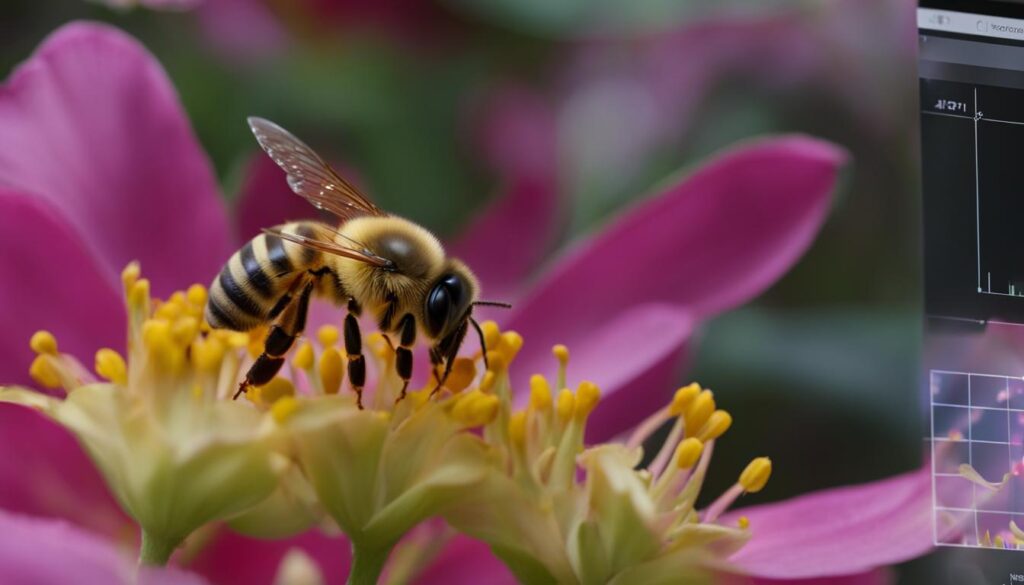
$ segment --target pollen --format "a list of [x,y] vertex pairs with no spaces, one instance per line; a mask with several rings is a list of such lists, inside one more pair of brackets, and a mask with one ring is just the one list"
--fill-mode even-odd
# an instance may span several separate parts
[[307,371],[313,367],[314,361],[314,354],[312,345],[307,340],[301,344],[296,352],[292,362],[295,367]]
[[740,516],[737,521],[737,525],[740,529],[745,530],[749,529],[750,523],[748,516]]
[[694,436],[704,425],[716,409],[712,391],[708,390],[703,390],[698,395],[688,406],[685,413],[684,420],[687,436]]
[[338,350],[333,347],[327,347],[320,356],[319,365],[320,377],[323,389],[326,394],[336,394],[340,390],[343,372],[343,360]]
[[323,347],[331,347],[337,344],[340,337],[340,333],[338,327],[328,324],[320,327],[317,332],[317,338]]
[[530,407],[538,411],[546,411],[551,408],[552,396],[549,383],[543,375],[535,374],[530,379]]
[[703,451],[703,442],[696,438],[691,437],[680,442],[676,449],[675,456],[675,461],[678,468],[683,469],[688,469],[693,467],[699,459]]
[[747,466],[741,474],[738,482],[747,493],[754,493],[759,492],[766,484],[771,475],[772,469],[771,460],[767,457],[759,457],[752,460]]
[[58,351],[58,347],[56,339],[49,331],[41,330],[32,335],[30,342],[30,347],[35,353],[40,354],[57,355]]
[[576,417],[581,420],[585,419],[593,410],[596,406],[600,398],[600,391],[595,383],[588,381],[582,381],[579,386],[576,393],[574,413]]
[[281,424],[288,420],[299,409],[300,403],[294,396],[284,396],[274,402],[270,408],[271,415],[276,422]]
[[29,368],[29,373],[33,380],[47,388],[57,388],[61,386],[60,376],[51,361],[52,357],[44,354],[36,356]]
[[568,388],[563,388],[559,393],[556,404],[556,412],[561,420],[565,421],[572,417],[575,407],[575,398],[572,392]]
[[701,389],[700,385],[696,383],[692,383],[677,390],[669,407],[669,414],[674,417],[680,416],[685,412],[687,408],[700,393]]
[[732,417],[727,411],[721,410],[715,410],[708,419],[696,435],[701,441],[707,441],[716,439],[725,433],[732,426]]
[[453,393],[460,393],[472,384],[476,376],[476,367],[473,360],[468,358],[460,357],[455,359],[450,373],[444,385]]
[[96,352],[94,368],[98,375],[122,386],[127,384],[127,366],[122,356],[115,350],[108,348],[102,348]]

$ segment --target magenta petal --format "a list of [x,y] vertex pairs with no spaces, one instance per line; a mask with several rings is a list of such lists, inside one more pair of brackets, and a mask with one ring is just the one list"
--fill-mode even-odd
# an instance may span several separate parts
[[0,91],[0,183],[46,200],[63,213],[78,232],[88,250],[100,261],[103,274],[113,280],[127,262],[137,258],[154,282],[155,293],[163,294],[193,282],[206,282],[230,253],[227,219],[211,169],[190,128],[174,90],[159,64],[140,44],[115,28],[91,23],[70,23],[48,37],[32,57],[17,69]]
[[848,575],[810,578],[806,579],[775,579],[742,575],[723,575],[715,582],[719,585],[890,585],[895,583],[892,573],[887,569],[882,568],[853,575]]
[[246,537],[225,529],[207,546],[189,568],[205,576],[218,585],[271,585],[285,555],[292,548],[300,549],[317,563],[326,583],[344,583],[349,571],[350,561],[350,545],[344,537],[328,537],[314,529],[296,537],[279,540],[263,540]]
[[824,219],[836,175],[845,155],[831,144],[804,137],[791,136],[758,141],[721,155],[682,181],[630,211],[565,257],[519,306],[507,327],[519,331],[529,343],[544,347],[564,340],[569,330],[591,331],[624,308],[647,302],[662,302],[684,307],[701,318],[750,300],[780,277],[807,248]]
[[483,107],[480,142],[484,156],[496,170],[502,185],[500,194],[450,247],[449,253],[470,265],[481,282],[484,296],[490,299],[510,300],[516,291],[539,265],[551,246],[561,221],[557,164],[555,120],[549,107],[541,97],[524,88],[508,87],[495,91]]
[[439,556],[415,581],[416,585],[476,585],[482,583],[493,585],[514,585],[518,582],[507,567],[493,554],[485,543],[461,535],[454,538]]
[[243,240],[247,240],[259,234],[261,229],[270,227],[292,220],[318,218],[317,210],[304,199],[296,195],[288,186],[285,173],[269,158],[261,150],[251,158],[247,166],[237,205],[238,233]]
[[[14,585],[28,585],[61,583],[118,584],[134,583],[135,563],[115,548],[112,544],[93,534],[62,522],[20,516],[0,511],[0,572],[3,582]],[[147,569],[142,572],[138,583],[149,585],[201,585],[206,582],[199,577],[174,569]]]
[[[588,425],[588,441],[605,440],[631,427],[658,408],[667,404],[673,390],[671,386],[680,354],[692,332],[693,322],[687,312],[666,304],[647,304],[627,307],[610,315],[596,329],[584,330],[567,323],[563,331],[554,330],[571,351],[566,380],[571,386],[585,379],[596,383],[601,390],[602,398]],[[526,341],[512,368],[512,387],[519,389],[518,403],[526,401],[529,375],[543,372],[553,384],[557,363],[551,352],[551,345],[536,344],[531,337],[525,337]]]
[[732,512],[722,523],[734,522],[740,514],[748,517],[754,538],[730,559],[744,572],[761,577],[788,579],[857,574],[873,568],[901,562],[922,555],[933,547],[933,528],[931,514],[931,484],[930,467],[876,482],[821,491],[778,503],[746,508]]

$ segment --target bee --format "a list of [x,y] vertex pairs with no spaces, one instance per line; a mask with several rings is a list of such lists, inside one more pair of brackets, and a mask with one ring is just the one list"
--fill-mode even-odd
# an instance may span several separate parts
[[211,327],[246,332],[267,324],[271,325],[262,350],[239,385],[235,399],[249,387],[267,384],[283,366],[285,355],[305,327],[310,298],[313,294],[347,307],[343,328],[348,380],[355,391],[360,409],[366,374],[358,316],[366,309],[375,319],[382,333],[397,337],[395,371],[404,382],[398,401],[404,398],[413,370],[412,348],[419,336],[431,342],[429,353],[438,390],[447,379],[470,324],[476,329],[486,361],[484,336],[472,313],[475,305],[510,307],[507,303],[480,301],[478,280],[463,262],[446,256],[439,239],[422,226],[382,210],[332,168],[317,153],[285,129],[266,119],[251,116],[247,121],[261,148],[287,173],[287,183],[294,192],[338,220],[337,228],[319,221],[295,221],[264,230],[231,256],[211,285],[204,316]]

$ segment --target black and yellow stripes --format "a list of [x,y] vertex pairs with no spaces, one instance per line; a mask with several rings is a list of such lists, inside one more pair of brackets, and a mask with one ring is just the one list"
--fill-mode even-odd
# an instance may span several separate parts
[[[275,235],[261,234],[254,238],[232,256],[211,285],[206,311],[206,319],[212,327],[244,331],[248,331],[273,319],[291,299],[291,287],[296,284],[296,276],[302,272],[318,270],[321,259],[319,252],[283,240]],[[280,231],[310,237],[315,235],[315,224],[311,222],[293,222],[283,226]]]

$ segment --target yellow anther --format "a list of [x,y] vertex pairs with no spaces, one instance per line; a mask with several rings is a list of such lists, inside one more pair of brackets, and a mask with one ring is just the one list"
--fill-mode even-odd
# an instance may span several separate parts
[[247,400],[256,405],[263,405],[262,396],[262,392],[260,387],[250,387],[245,390],[244,396]]
[[186,298],[191,305],[198,308],[202,308],[205,306],[208,296],[207,289],[202,285],[197,283],[190,286],[186,292]]
[[294,385],[288,379],[277,376],[273,378],[270,382],[260,387],[260,397],[264,404],[272,404],[285,397],[293,397],[296,393]]
[[50,356],[45,354],[36,356],[30,366],[29,372],[31,377],[38,383],[47,388],[57,388],[61,386],[60,376],[50,360],[54,359]]
[[479,385],[479,389],[484,392],[491,392],[496,382],[497,378],[496,374],[492,371],[488,370],[484,374]]
[[476,368],[473,360],[468,358],[460,357],[455,359],[450,373],[444,385],[448,389],[454,393],[459,393],[466,389],[472,383],[476,376]]
[[568,388],[563,388],[558,395],[556,405],[556,412],[561,420],[568,420],[573,414],[575,407],[575,398],[572,392]]
[[247,333],[239,332],[232,332],[226,332],[225,340],[230,348],[237,349],[248,347],[250,341],[250,337]]
[[498,350],[501,354],[506,366],[512,362],[522,347],[523,345],[523,339],[521,335],[514,331],[507,331],[501,334],[501,338],[498,346]]
[[600,398],[600,390],[593,382],[587,381],[582,381],[578,387],[576,393],[574,413],[578,419],[585,419],[593,410],[596,406]]
[[319,364],[320,377],[323,389],[326,394],[336,394],[340,390],[344,366],[342,357],[337,348],[333,347],[327,347],[323,351],[320,357]]
[[285,422],[289,418],[299,409],[299,401],[293,396],[284,396],[272,403],[270,410],[271,415],[276,422],[280,424]]
[[740,516],[737,520],[737,524],[740,529],[745,530],[749,528],[750,524],[749,518],[746,516]]
[[999,549],[1005,548],[1005,544],[1004,540],[1002,536],[997,534],[995,538],[994,539],[994,546],[997,548],[1001,548]]
[[685,427],[687,436],[695,436],[698,431],[702,428],[716,408],[713,393],[709,390],[703,390],[697,396],[687,407],[684,416]]
[[703,442],[696,438],[691,437],[680,442],[675,451],[675,461],[677,466],[681,469],[688,469],[694,466],[699,459],[703,451]]
[[452,416],[459,422],[468,427],[474,427],[486,425],[495,419],[500,405],[500,401],[497,396],[482,393],[478,390],[474,390],[460,395],[452,410]]
[[688,385],[680,388],[676,392],[668,409],[669,414],[674,417],[682,415],[695,398],[701,393],[701,387],[696,383],[692,383]]
[[394,353],[392,349],[383,335],[376,331],[369,334],[364,338],[367,346],[369,346],[374,355],[376,355],[379,359],[384,360]]
[[697,433],[696,436],[703,441],[707,441],[716,439],[725,433],[732,426],[732,417],[727,411],[721,410],[715,410]]
[[245,347],[249,356],[255,359],[265,350],[265,343],[270,329],[266,327],[259,327],[249,332],[248,337],[248,342]]
[[108,348],[102,348],[96,352],[94,367],[97,374],[102,377],[122,386],[127,384],[127,367],[125,362],[121,355],[115,350]]
[[521,410],[513,413],[510,417],[509,422],[509,435],[511,440],[514,445],[521,446],[525,444],[526,436],[526,420],[527,422],[526,411]]
[[186,300],[185,293],[181,291],[176,291],[171,294],[168,300],[168,302],[184,308]]
[[340,337],[340,333],[338,327],[328,324],[327,324],[320,327],[317,332],[317,337],[320,343],[324,347],[334,346],[338,341]]
[[497,349],[498,346],[501,340],[501,333],[499,327],[492,319],[481,323],[481,329],[483,333],[484,341],[486,349],[491,350]]
[[548,381],[543,375],[535,374],[530,379],[530,407],[539,411],[546,411],[551,407],[552,399],[551,391]]
[[559,362],[561,368],[566,368],[569,358],[569,351],[566,345],[558,344],[552,347],[552,352],[553,354]]
[[218,338],[213,336],[209,336],[204,339],[199,339],[193,344],[191,352],[191,358],[196,368],[202,371],[213,372],[218,370],[224,357],[226,350],[225,343]]
[[162,320],[154,319],[148,319],[143,323],[142,332],[142,338],[147,347],[153,350],[157,350],[162,349],[170,345],[172,340],[170,323]]
[[486,354],[489,370],[496,372],[500,372],[506,369],[508,365],[508,363],[502,353],[497,350],[488,350]]
[[131,291],[134,284],[139,278],[141,274],[140,264],[136,261],[132,261],[124,268],[121,274],[121,277],[125,292],[127,293]]
[[194,340],[199,330],[199,321],[194,317],[186,316],[178,319],[174,322],[171,332],[175,342],[181,346],[186,346]]
[[131,307],[138,308],[142,308],[149,301],[150,289],[150,285],[148,279],[137,279],[132,285],[128,293],[128,302]]
[[49,331],[41,330],[33,334],[30,340],[30,346],[33,351],[38,354],[43,354],[56,355],[58,352],[58,346],[55,338]]
[[752,460],[740,475],[739,483],[747,493],[755,493],[763,489],[771,475],[772,467],[771,460],[767,457],[759,457]]
[[307,371],[313,367],[314,361],[314,353],[312,344],[307,341],[304,341],[297,350],[292,362],[295,367]]
[[153,313],[155,317],[171,322],[175,321],[184,311],[182,306],[176,303],[166,302],[159,304]]

